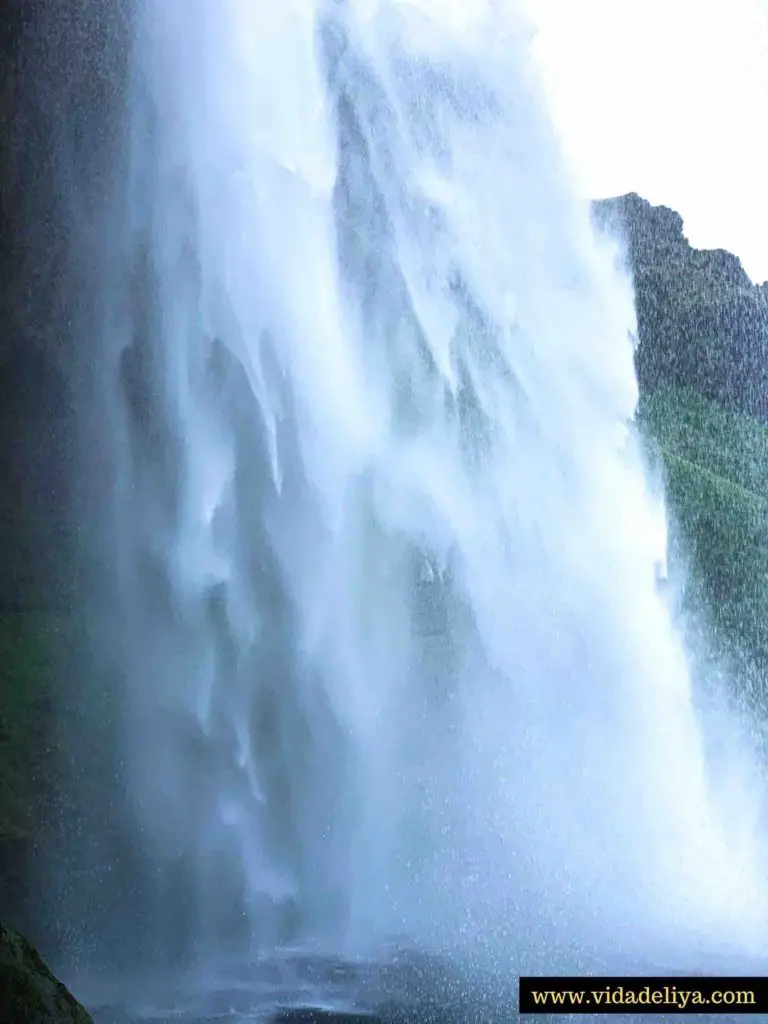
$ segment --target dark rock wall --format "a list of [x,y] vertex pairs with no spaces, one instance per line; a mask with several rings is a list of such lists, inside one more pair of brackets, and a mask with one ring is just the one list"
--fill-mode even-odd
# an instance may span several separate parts
[[110,252],[104,228],[117,195],[112,185],[122,154],[129,50],[128,3],[123,0],[6,0],[0,13],[0,917],[38,938],[60,914],[49,898],[48,880],[66,877],[68,852],[78,844],[87,797],[80,782],[89,772],[82,727],[89,644],[83,629],[85,582],[92,563],[110,476],[110,454],[93,423],[99,413],[103,318],[96,283]]

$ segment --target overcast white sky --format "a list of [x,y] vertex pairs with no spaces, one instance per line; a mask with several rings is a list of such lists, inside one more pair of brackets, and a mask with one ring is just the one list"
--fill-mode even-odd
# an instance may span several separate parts
[[757,281],[768,280],[768,0],[521,0],[539,29],[534,44],[557,127],[585,193],[593,197],[636,191],[654,203],[663,203],[677,209],[684,217],[686,235],[696,247],[729,249],[738,255],[748,273]]

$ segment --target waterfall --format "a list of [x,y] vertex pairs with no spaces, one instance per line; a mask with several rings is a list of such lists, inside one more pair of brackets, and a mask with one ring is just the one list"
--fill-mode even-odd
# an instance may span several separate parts
[[570,179],[528,55],[529,29],[510,4],[413,0],[137,0],[129,107],[130,167],[122,186],[126,216],[113,242],[123,268],[111,283],[106,390],[116,467],[111,497],[117,600],[92,595],[119,668],[126,779],[137,840],[151,869],[155,920],[187,930],[201,956],[212,949],[312,945],[355,953],[399,941],[424,951],[487,951],[513,963],[524,947],[587,944],[644,952],[705,940],[754,950],[764,939],[766,901],[757,804],[745,785],[725,793],[723,770],[709,758],[685,651],[653,574],[667,544],[664,501],[650,484],[634,423],[633,294],[616,242],[598,232]]

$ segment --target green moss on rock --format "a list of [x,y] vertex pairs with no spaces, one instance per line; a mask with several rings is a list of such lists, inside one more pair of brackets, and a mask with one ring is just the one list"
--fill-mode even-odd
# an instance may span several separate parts
[[681,565],[687,580],[684,606],[708,629],[713,650],[728,662],[741,697],[765,711],[768,706],[768,621],[764,612],[768,605],[768,429],[756,421],[723,408],[686,389],[674,389],[642,398],[639,417],[647,435],[654,439],[663,460],[668,504],[672,525],[670,560]]

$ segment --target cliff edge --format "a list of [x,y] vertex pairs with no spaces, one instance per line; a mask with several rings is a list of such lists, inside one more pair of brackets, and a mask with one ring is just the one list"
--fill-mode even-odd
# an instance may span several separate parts
[[768,423],[768,284],[754,285],[736,256],[721,249],[701,250],[691,247],[684,235],[682,216],[665,206],[654,206],[636,194],[632,193],[593,203],[596,221],[617,231],[625,239],[628,259],[635,284],[639,343],[635,359],[641,393],[647,395],[673,388],[687,388],[729,409]]

